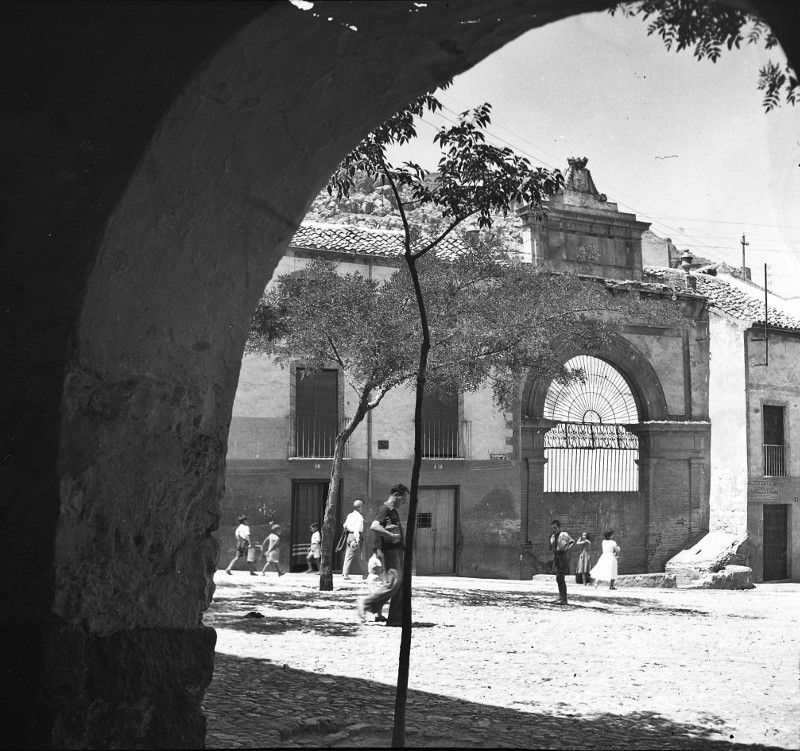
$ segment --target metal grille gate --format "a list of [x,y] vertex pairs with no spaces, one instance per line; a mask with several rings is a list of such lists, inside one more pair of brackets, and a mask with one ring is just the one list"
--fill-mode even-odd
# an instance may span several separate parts
[[546,433],[544,439],[545,457],[547,461],[544,477],[544,492],[577,492],[610,491],[634,492],[639,490],[638,454],[639,446],[638,437],[621,425],[609,425],[585,423],[561,423]]
[[565,368],[579,375],[565,383],[554,379],[546,395],[543,417],[560,422],[544,436],[544,453],[545,457],[544,492],[636,492],[639,488],[639,439],[625,426],[638,422],[638,410],[630,387],[622,374],[608,362],[591,356],[582,355],[565,362]]

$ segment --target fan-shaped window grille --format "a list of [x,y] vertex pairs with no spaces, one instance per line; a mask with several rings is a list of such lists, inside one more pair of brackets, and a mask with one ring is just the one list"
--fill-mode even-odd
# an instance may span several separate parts
[[581,377],[565,384],[554,380],[546,393],[543,418],[560,421],[558,425],[546,433],[544,441],[545,455],[544,492],[596,492],[601,491],[638,492],[638,438],[624,426],[639,421],[637,406],[629,386],[621,374],[608,362],[589,356],[583,355],[571,359],[564,365],[568,370],[581,370]]

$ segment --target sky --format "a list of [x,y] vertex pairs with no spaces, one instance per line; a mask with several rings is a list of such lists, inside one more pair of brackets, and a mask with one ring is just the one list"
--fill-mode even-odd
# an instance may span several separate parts
[[[492,103],[491,142],[511,146],[537,166],[566,169],[568,157],[586,157],[597,189],[623,210],[652,223],[651,230],[700,256],[742,266],[741,235],[747,236],[746,261],[756,282],[763,285],[764,263],[768,264],[768,288],[789,298],[800,296],[800,106],[783,106],[766,114],[757,85],[759,68],[769,59],[785,64],[781,49],[752,45],[724,52],[717,62],[695,60],[690,51],[667,51],[659,37],[648,37],[645,21],[602,12],[576,16],[529,32],[455,79],[451,87],[438,95],[445,106],[444,117],[453,122],[456,114],[485,102]],[[439,155],[431,141],[443,119],[428,114],[418,128],[419,137],[409,150],[393,153],[393,158],[412,159],[433,170]]]

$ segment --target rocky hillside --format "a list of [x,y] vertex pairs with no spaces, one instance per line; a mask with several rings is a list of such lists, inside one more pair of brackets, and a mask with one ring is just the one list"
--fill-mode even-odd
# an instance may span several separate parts
[[[381,229],[402,229],[402,223],[391,188],[367,176],[363,176],[357,179],[355,187],[348,198],[338,199],[323,190],[314,201],[305,219],[310,221],[339,224],[344,224]],[[495,233],[502,236],[513,248],[521,244],[521,223],[517,215],[510,214],[506,217],[498,215],[492,228]],[[406,206],[407,214],[412,223],[427,224],[438,219],[439,215],[435,208],[428,206],[416,208]],[[467,221],[467,227],[477,226],[475,222]]]

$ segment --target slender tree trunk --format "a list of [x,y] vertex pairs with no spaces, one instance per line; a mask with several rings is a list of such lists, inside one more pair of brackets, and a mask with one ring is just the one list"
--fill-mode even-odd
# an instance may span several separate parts
[[332,462],[328,493],[323,520],[319,579],[319,591],[333,591],[333,576],[332,567],[333,547],[337,538],[336,517],[336,512],[343,458],[346,444],[356,427],[360,424],[371,407],[368,402],[369,389],[365,388],[361,395],[359,404],[354,415],[344,429],[337,434],[335,442],[334,454]]
[[336,437],[334,455],[332,462],[328,493],[326,503],[321,534],[322,539],[321,546],[319,581],[319,590],[324,591],[333,591],[332,557],[334,542],[337,533],[336,522],[336,511],[344,450],[349,434],[342,431]]
[[406,259],[414,287],[419,312],[422,331],[417,378],[414,425],[414,457],[412,471],[408,517],[405,542],[402,591],[402,624],[392,743],[392,747],[405,747],[406,714],[412,631],[412,583],[413,551],[418,501],[418,494],[422,455],[421,434],[422,406],[426,380],[428,356],[430,348],[430,336],[426,308],[414,259],[407,255]]

